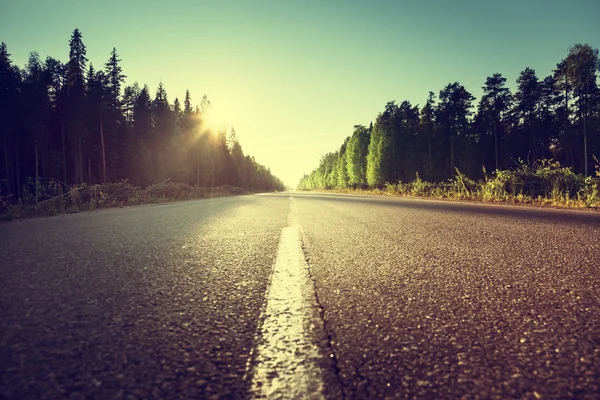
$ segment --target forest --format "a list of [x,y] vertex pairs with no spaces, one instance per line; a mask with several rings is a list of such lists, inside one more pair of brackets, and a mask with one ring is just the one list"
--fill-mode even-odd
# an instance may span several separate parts
[[598,50],[587,44],[577,44],[569,48],[566,56],[549,75],[540,78],[531,67],[521,71],[516,81],[516,93],[511,93],[502,74],[495,73],[488,77],[482,87],[484,93],[477,103],[475,97],[459,82],[449,83],[436,94],[430,91],[423,106],[414,105],[409,101],[390,101],[369,126],[355,125],[352,135],[345,139],[338,151],[323,155],[317,169],[303,177],[298,185],[299,189],[375,188],[410,182],[455,182],[457,177],[463,182],[485,181],[501,175],[508,176],[506,171],[519,170],[521,179],[528,174],[534,177],[557,176],[551,172],[559,170],[562,175],[569,174],[581,182],[597,173],[597,158],[600,154],[600,92],[598,84]]
[[142,86],[136,82],[123,88],[126,77],[121,67],[121,59],[114,47],[105,64],[98,68],[88,62],[82,33],[75,28],[69,42],[69,56],[66,63],[49,56],[43,61],[36,52],[31,52],[27,64],[22,68],[13,64],[7,45],[3,41],[0,47],[0,138],[2,149],[0,156],[0,196],[14,203],[22,201],[24,193],[35,193],[35,202],[47,187],[60,187],[60,192],[76,186],[122,182],[141,187],[166,181],[198,187],[219,187],[227,185],[253,191],[284,190],[283,183],[253,157],[244,154],[233,127],[211,125],[207,121],[212,107],[206,94],[199,105],[193,106],[189,90],[182,102],[177,98],[170,102],[162,81],[153,95],[147,85]]

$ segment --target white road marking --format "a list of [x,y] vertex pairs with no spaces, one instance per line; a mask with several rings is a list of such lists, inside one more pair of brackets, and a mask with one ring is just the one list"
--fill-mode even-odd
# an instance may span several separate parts
[[264,321],[258,337],[251,392],[255,398],[282,399],[324,399],[324,386],[322,373],[319,364],[322,356],[314,339],[314,306],[315,300],[313,286],[308,274],[308,268],[301,246],[301,238],[300,227],[297,222],[292,201],[289,218],[289,226],[284,228],[281,234],[276,259],[267,294],[267,301],[264,313]]

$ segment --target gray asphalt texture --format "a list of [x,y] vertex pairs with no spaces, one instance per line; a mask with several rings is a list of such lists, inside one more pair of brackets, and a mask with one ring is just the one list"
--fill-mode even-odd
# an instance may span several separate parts
[[296,200],[299,221],[305,232],[305,243],[312,272],[346,396],[353,398],[600,398],[600,214],[421,200],[342,196],[298,196]]
[[304,248],[329,343],[322,351],[334,360],[334,370],[340,387],[329,390],[350,398],[600,398],[600,213],[377,197],[294,193],[262,195],[212,199],[156,206],[126,208],[0,224],[0,399],[57,398],[247,398],[251,383],[246,364],[253,349],[281,231],[287,225],[290,203],[294,201],[303,234]]
[[251,382],[242,380],[254,338],[281,231],[287,222],[288,198],[246,196],[212,199],[168,205],[118,209],[45,219],[21,221],[0,225],[2,252],[0,314],[0,396],[8,399],[37,398],[55,399],[170,398],[245,397]]

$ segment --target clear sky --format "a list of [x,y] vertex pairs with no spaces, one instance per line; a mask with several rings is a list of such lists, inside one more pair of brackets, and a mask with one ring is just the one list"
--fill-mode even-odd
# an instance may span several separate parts
[[600,45],[600,0],[512,0],[318,1],[147,1],[59,1],[3,0],[0,15],[0,41],[5,41],[15,63],[24,67],[30,51],[37,51],[43,59],[48,55],[67,61],[69,36],[76,27],[81,30],[89,59],[98,69],[107,60],[112,47],[117,48],[128,83],[148,84],[153,94],[161,79],[172,102],[176,96],[182,101],[187,87],[194,103],[199,104],[204,93],[234,127],[245,152],[254,156],[288,184],[295,186],[301,176],[316,167],[322,154],[336,150],[357,124],[368,125],[390,100],[409,100],[414,104],[424,104],[429,90],[438,93],[447,83],[459,81],[478,98],[486,77],[496,72],[502,73],[513,90],[518,73],[528,66],[535,69],[539,77],[547,76],[574,43],[588,43],[597,49]]

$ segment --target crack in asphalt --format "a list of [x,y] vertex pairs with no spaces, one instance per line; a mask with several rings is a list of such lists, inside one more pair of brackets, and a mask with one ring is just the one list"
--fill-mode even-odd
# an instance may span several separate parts
[[[353,386],[353,391],[352,398],[359,398],[358,393],[359,389],[368,394],[368,390],[371,384],[371,380],[365,376],[359,371],[371,360],[365,360],[354,367],[355,371],[355,376],[359,380],[355,382]],[[362,388],[361,387],[362,384]]]
[[305,235],[304,231],[300,225],[301,241],[301,246],[307,266],[308,272],[308,276],[313,286],[314,296],[318,309],[319,316],[323,326],[323,331],[325,335],[329,357],[334,375],[336,379],[343,398],[348,398],[343,382],[337,356],[334,347],[334,334],[329,327],[325,314],[325,308],[321,301],[320,301],[317,289],[317,284],[312,272],[312,267],[310,263],[310,258],[306,244]]

